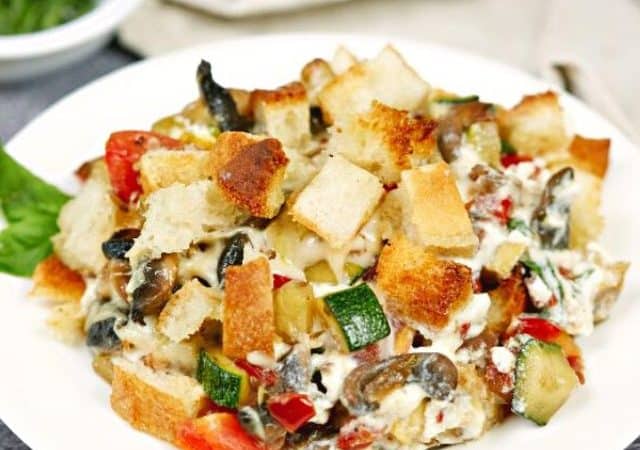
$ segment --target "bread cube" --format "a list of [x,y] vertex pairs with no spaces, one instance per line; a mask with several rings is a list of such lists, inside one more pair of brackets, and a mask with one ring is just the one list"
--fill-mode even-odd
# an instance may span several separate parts
[[310,138],[310,106],[305,87],[302,83],[294,82],[273,90],[257,90],[252,93],[251,99],[255,120],[256,131],[263,132],[277,139],[286,147],[298,148],[306,145]]
[[209,318],[222,319],[222,304],[221,299],[217,297],[214,290],[206,287],[195,278],[186,283],[176,292],[172,296],[160,313],[157,324],[159,331],[174,342],[179,342],[185,340],[198,331],[205,320]]
[[349,68],[358,63],[358,61],[354,54],[349,51],[348,49],[343,46],[339,46],[336,50],[330,62],[330,66],[333,72],[337,75],[339,75],[347,71]]
[[433,330],[439,330],[446,326],[450,318],[466,304],[472,296],[472,274],[470,268],[452,261],[440,259],[434,254],[412,243],[405,237],[400,235],[393,238],[383,249],[380,255],[376,269],[378,286],[386,296],[387,301],[386,306],[391,313],[414,328],[427,327]]
[[567,146],[569,139],[565,127],[563,112],[556,94],[550,91],[543,93],[524,97],[519,104],[509,110],[500,111],[497,116],[501,136],[521,153],[532,156],[540,156],[562,150]]
[[413,111],[426,101],[430,88],[404,60],[398,52],[392,47],[388,46],[379,53],[376,58],[353,65],[345,72],[328,83],[319,95],[319,102],[327,123],[333,123],[342,117],[367,111],[371,106],[373,100],[377,100],[389,106],[399,109]]
[[427,162],[436,148],[435,130],[438,124],[428,119],[413,117],[406,111],[398,110],[374,101],[370,111],[337,123],[331,129],[331,134],[328,146],[330,152],[341,154],[351,161],[379,176],[385,184],[399,182],[401,171]]
[[331,67],[328,62],[320,58],[316,58],[305,65],[302,70],[301,75],[301,80],[305,87],[309,99],[310,105],[316,106],[318,103],[318,95],[325,85],[333,79],[335,75]]
[[569,238],[569,246],[573,249],[584,249],[591,242],[597,240],[604,226],[604,220],[600,212],[600,208],[602,188],[602,179],[589,172],[577,169],[573,170],[575,175],[574,182],[577,186],[576,193],[570,207],[569,227],[570,231]]
[[175,183],[189,184],[201,180],[207,179],[211,174],[211,164],[212,166],[211,153],[208,151],[196,150],[156,150],[147,152],[140,158],[139,164],[141,184],[143,188],[143,192],[147,195],[156,190],[167,187]]
[[197,242],[213,230],[234,225],[246,215],[242,211],[226,199],[220,189],[212,181],[204,180],[187,185],[177,183],[156,191],[149,195],[145,201],[145,221],[140,234],[128,254],[134,268],[144,258],[156,259],[164,253],[172,253],[184,251],[193,243]]
[[583,170],[587,171],[600,178],[604,178],[608,168],[610,143],[610,139],[591,139],[583,137],[579,135],[575,135],[569,147],[569,153],[572,158],[572,163]]
[[33,286],[29,296],[44,298],[51,301],[58,302],[72,302],[80,300],[85,290],[85,282],[82,276],[77,272],[72,270],[68,267],[55,255],[51,255],[37,265],[32,277],[33,281]]
[[371,215],[383,194],[384,190],[377,177],[350,162],[342,156],[336,155],[329,158],[320,171],[298,196],[293,205],[291,211],[294,221],[302,224],[323,238],[334,248],[341,248],[349,242]]
[[400,191],[403,202],[403,222],[405,230],[410,238],[421,245],[447,253],[460,254],[468,254],[474,252],[478,245],[478,239],[474,233],[470,219],[457,187],[455,178],[446,162],[438,163],[402,172],[401,176]]
[[111,403],[113,410],[133,427],[169,442],[175,443],[177,430],[186,420],[196,417],[206,404],[206,396],[202,388],[194,378],[184,375],[165,372],[157,372],[139,362],[132,362],[123,358],[114,358]]
[[275,328],[274,309],[272,291],[272,277],[269,264],[266,258],[261,257],[240,266],[231,266],[226,269],[225,276],[225,285],[223,303],[223,353],[230,358],[246,358],[248,353],[255,351],[259,351],[272,357],[275,334]]

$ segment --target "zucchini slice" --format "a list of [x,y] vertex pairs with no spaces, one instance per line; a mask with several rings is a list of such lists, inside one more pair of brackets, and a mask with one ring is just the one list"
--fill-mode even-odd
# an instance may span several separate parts
[[230,359],[219,353],[201,350],[199,356],[196,377],[211,400],[218,405],[230,408],[236,408],[248,400],[250,387],[247,373],[235,365]]
[[578,380],[574,371],[569,364],[565,355],[560,346],[533,339],[524,344],[519,353],[516,361],[515,384],[512,406],[513,411],[539,425],[546,425],[550,419],[566,401],[572,391],[578,385]]
[[352,288],[337,292],[324,297],[324,303],[328,313],[327,318],[332,329],[345,350],[350,352],[358,350],[382,339],[390,334],[390,327],[384,312],[375,294],[367,284],[363,283]]

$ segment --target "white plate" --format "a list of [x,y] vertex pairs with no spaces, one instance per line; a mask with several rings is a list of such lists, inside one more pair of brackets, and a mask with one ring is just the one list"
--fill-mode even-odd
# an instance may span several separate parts
[[79,60],[101,47],[110,37],[112,33],[125,17],[139,4],[141,0],[101,0],[94,9],[74,20],[56,27],[38,32],[16,35],[0,36],[0,81],[8,81],[19,80],[39,74],[45,73]]
[[[176,111],[197,96],[195,69],[201,57],[212,61],[215,78],[225,85],[251,88],[276,86],[296,78],[303,64],[313,57],[329,57],[338,44],[344,43],[360,56],[372,56],[390,39],[424,78],[438,86],[464,94],[477,93],[487,100],[512,105],[524,94],[545,90],[548,86],[521,72],[478,57],[436,46],[391,39],[344,35],[285,35],[226,41],[135,64],[95,82],[64,99],[34,121],[10,142],[8,150],[27,166],[50,181],[69,188],[73,186],[72,172],[80,162],[102,153],[103,143],[112,130],[149,127],[155,119]],[[632,261],[625,288],[610,320],[597,328],[592,336],[581,340],[587,364],[587,384],[578,390],[547,427],[541,428],[514,417],[467,448],[478,449],[517,448],[521,450],[568,449],[615,450],[625,448],[640,432],[638,410],[640,403],[638,343],[640,339],[639,239],[640,211],[638,181],[640,173],[640,154],[612,125],[574,99],[563,95],[562,102],[576,131],[587,136],[612,138],[611,162],[604,192],[604,209],[608,223],[602,240],[613,256]],[[44,322],[46,311],[39,303],[24,297],[30,286],[29,281],[2,275],[0,279],[0,360],[3,368],[0,383],[0,416],[34,450],[164,449],[167,445],[130,428],[109,409],[109,387],[93,373],[86,348],[71,349],[49,338]]]
[[173,0],[174,2],[183,4],[210,12],[223,17],[231,18],[235,18],[293,10],[300,9],[308,7],[347,1],[348,0]]

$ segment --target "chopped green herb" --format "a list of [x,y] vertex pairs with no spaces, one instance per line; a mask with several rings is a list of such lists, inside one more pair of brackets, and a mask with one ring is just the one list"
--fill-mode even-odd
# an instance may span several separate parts
[[7,227],[0,232],[0,271],[19,276],[30,276],[38,263],[49,255],[52,250],[51,237],[58,232],[57,219],[61,207],[69,200],[68,196],[53,186],[41,180],[11,158],[0,144],[0,207],[8,223]]
[[22,34],[40,31],[60,25],[75,19],[93,9],[95,5],[95,0],[0,0],[0,35]]
[[479,96],[475,95],[471,95],[464,97],[447,97],[439,98],[435,100],[436,103],[455,104],[469,103],[472,102],[479,101]]
[[523,220],[515,218],[510,218],[507,224],[508,229],[512,231],[517,230],[526,235],[530,233],[530,230],[528,226]]
[[506,155],[512,154],[516,154],[517,150],[507,141],[503,139],[501,141],[501,154]]
[[538,264],[533,261],[529,259],[522,259],[521,262],[524,266],[532,272],[539,276],[541,278],[543,278],[543,273],[542,268]]

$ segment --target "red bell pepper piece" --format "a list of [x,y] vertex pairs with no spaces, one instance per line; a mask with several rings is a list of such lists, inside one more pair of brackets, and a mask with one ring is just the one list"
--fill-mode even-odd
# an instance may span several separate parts
[[525,155],[519,155],[515,153],[510,154],[506,154],[501,157],[501,164],[506,168],[512,165],[516,165],[524,162],[528,162],[532,161],[532,157]]
[[377,434],[365,427],[358,427],[351,431],[346,433],[340,433],[337,442],[337,447],[341,450],[361,450],[370,446],[377,439]]
[[273,288],[276,289],[280,288],[282,286],[292,280],[292,279],[286,276],[281,275],[277,274],[273,274]]
[[202,417],[214,413],[235,413],[236,411],[232,408],[225,407],[218,404],[207,398],[204,405],[199,412],[198,417]]
[[309,397],[303,394],[295,393],[285,393],[271,397],[267,402],[267,408],[272,417],[277,421],[289,432],[293,433],[312,418],[315,414],[314,406]]
[[510,214],[511,214],[511,210],[513,205],[513,201],[510,197],[506,197],[500,201],[499,208],[492,213],[498,219],[501,224],[505,225],[508,223]]
[[274,385],[277,381],[278,377],[275,371],[257,366],[250,363],[244,359],[237,359],[233,361],[237,366],[243,370],[252,378],[256,380],[262,384],[266,386],[270,386]]
[[177,436],[177,446],[183,450],[266,450],[265,444],[252,436],[245,431],[234,414],[226,413],[216,413],[186,422],[178,431]]
[[536,339],[547,342],[552,342],[563,332],[559,327],[547,320],[536,317],[523,317],[519,319],[519,323],[517,329],[519,333],[529,334],[531,336]]
[[181,142],[172,138],[154,132],[136,131],[122,131],[111,134],[106,144],[105,160],[112,186],[117,196],[126,203],[136,199],[142,190],[138,180],[139,171],[135,166],[143,154],[150,149],[156,147],[163,147],[171,149],[179,148],[183,146]]

